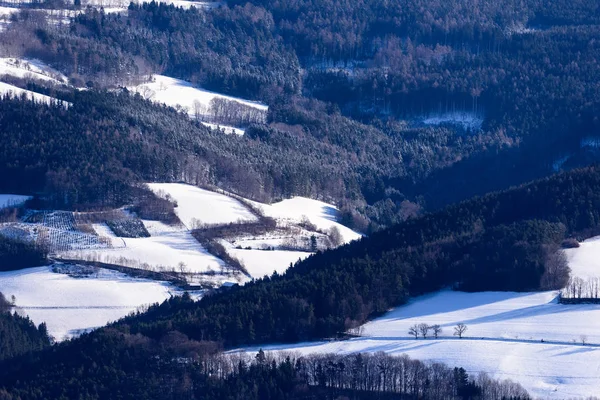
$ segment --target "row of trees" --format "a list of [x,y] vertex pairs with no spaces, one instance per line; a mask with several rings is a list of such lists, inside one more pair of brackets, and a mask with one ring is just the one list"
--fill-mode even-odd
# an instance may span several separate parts
[[0,395],[9,400],[20,398],[45,399],[80,396],[92,399],[109,398],[138,399],[184,399],[203,398],[209,400],[232,399],[259,400],[273,400],[317,398],[351,398],[365,400],[400,397],[438,399],[468,399],[497,400],[509,398],[522,400],[529,399],[527,392],[519,385],[510,381],[494,380],[483,374],[473,379],[461,368],[452,368],[440,363],[426,363],[403,356],[397,357],[381,353],[345,355],[321,354],[303,356],[269,355],[261,350],[255,355],[215,353],[215,343],[191,341],[179,332],[172,332],[155,341],[139,335],[132,335],[110,330],[93,333],[14,362],[0,362]]
[[[419,323],[421,324],[416,324],[410,327],[408,331],[409,335],[414,336],[416,340],[420,337],[426,339],[431,331],[434,338],[437,339],[443,331],[443,328],[439,324],[429,325],[425,323]],[[454,328],[454,336],[461,338],[468,328],[464,323],[458,323]]]
[[244,104],[238,101],[230,100],[218,97],[214,97],[210,102],[208,108],[196,100],[193,104],[193,115],[196,120],[240,127],[247,127],[253,124],[262,124],[266,122],[267,116],[266,110]]
[[560,294],[562,300],[584,302],[589,301],[600,302],[600,278],[594,277],[590,277],[586,279],[576,276],[571,278]]

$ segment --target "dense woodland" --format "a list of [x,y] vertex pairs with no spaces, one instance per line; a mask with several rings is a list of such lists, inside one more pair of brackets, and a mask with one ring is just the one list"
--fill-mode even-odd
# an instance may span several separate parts
[[[402,159],[397,153],[400,140],[391,139],[378,130],[336,114],[328,114],[323,104],[316,102],[312,112],[295,111],[294,105],[280,111],[313,126],[314,134],[262,126],[250,127],[244,137],[227,136],[210,130],[181,112],[152,104],[138,96],[133,97],[128,94],[90,91],[62,93],[63,98],[74,104],[67,109],[59,105],[42,105],[19,99],[6,99],[0,103],[0,128],[7,134],[0,136],[0,171],[5,178],[0,183],[0,191],[38,194],[43,202],[35,206],[57,207],[71,209],[94,209],[144,201],[147,196],[140,192],[139,183],[149,181],[183,181],[198,185],[216,185],[251,198],[267,201],[297,194],[334,201],[346,198],[360,201],[367,197],[378,195],[378,181],[372,178],[388,171],[403,170]],[[410,144],[402,140],[409,152]]]
[[[598,135],[599,97],[596,61],[600,50],[597,38],[599,5],[593,1],[525,1],[463,0],[436,2],[417,0],[396,2],[382,1],[273,0],[232,1],[213,10],[184,9],[153,3],[130,6],[127,15],[109,14],[91,8],[67,25],[49,23],[31,6],[15,17],[0,41],[8,54],[40,58],[67,74],[74,84],[93,88],[114,87],[138,81],[150,73],[163,73],[187,80],[213,90],[265,101],[270,107],[268,124],[251,128],[245,138],[214,139],[208,151],[205,144],[192,143],[190,160],[181,140],[176,138],[175,151],[168,157],[162,140],[157,140],[147,163],[156,166],[158,158],[166,166],[152,175],[170,180],[205,181],[250,197],[270,200],[295,194],[327,199],[344,206],[348,223],[366,232],[401,221],[426,209],[430,210],[477,195],[548,175],[553,171],[587,165],[599,158],[594,140]],[[425,126],[421,118],[455,111],[472,113],[484,119],[481,129],[464,129],[452,124]],[[90,197],[75,179],[67,197],[70,207],[106,205],[107,200]],[[63,171],[41,171],[27,166],[32,181],[43,187],[48,178],[64,182]],[[100,121],[92,113],[87,123],[92,134],[105,128],[107,115]],[[110,119],[126,118],[131,131],[131,109],[112,111]],[[124,143],[131,135],[120,134],[114,148],[127,149],[141,144]],[[101,193],[111,192],[121,183],[103,181]],[[135,119],[148,108],[135,105]],[[238,155],[242,148],[252,155],[243,161]],[[200,127],[184,127],[187,132],[206,132]],[[186,163],[203,172],[184,172]],[[106,146],[110,137],[95,142],[96,146]],[[124,166],[139,175],[134,166]]]

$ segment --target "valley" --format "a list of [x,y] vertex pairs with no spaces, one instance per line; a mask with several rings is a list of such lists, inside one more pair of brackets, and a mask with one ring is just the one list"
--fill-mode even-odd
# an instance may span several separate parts
[[461,0],[351,1],[315,0],[140,1],[108,0],[16,0],[0,2],[0,399],[247,400],[386,400],[390,399],[469,400],[594,399],[600,387],[600,118],[600,39],[600,6],[593,0]]
[[[237,350],[254,354],[261,348],[266,352],[298,355],[327,354],[385,353],[391,355],[407,355],[411,358],[462,366],[472,375],[483,373],[497,379],[508,379],[519,382],[533,397],[548,399],[585,398],[596,396],[600,381],[600,322],[596,317],[600,311],[599,304],[559,304],[559,291],[535,292],[488,292],[472,293],[445,290],[414,298],[406,305],[392,309],[382,316],[349,331],[350,339],[299,343],[291,345],[268,345]],[[566,250],[572,277],[598,278],[600,271],[595,255],[600,249],[599,236],[582,242],[581,247]],[[409,334],[410,328],[419,324],[440,325],[441,331],[436,339],[431,329],[424,339],[419,332],[417,339]],[[460,323],[465,324],[468,328],[461,339],[455,335],[455,327]]]

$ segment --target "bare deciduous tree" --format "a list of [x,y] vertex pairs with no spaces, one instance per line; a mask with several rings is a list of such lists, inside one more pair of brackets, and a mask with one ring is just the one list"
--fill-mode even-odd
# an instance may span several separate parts
[[409,335],[411,335],[415,337],[415,339],[418,339],[419,333],[419,329],[418,325],[414,324],[416,325],[411,326],[408,331]]
[[435,338],[437,339],[439,335],[440,335],[442,331],[442,327],[438,324],[436,324],[432,326],[431,327],[434,337]]
[[570,274],[570,268],[564,251],[556,246],[546,247],[544,251],[546,252],[544,263],[545,271],[541,278],[540,284],[543,289],[548,290],[560,289],[566,285]]
[[460,337],[458,338],[462,338],[463,334],[467,331],[468,328],[467,327],[464,323],[460,323],[456,325],[454,329],[454,335]]
[[150,100],[155,96],[155,92],[147,86],[141,86],[139,90],[139,94],[146,100]]
[[430,328],[430,327],[428,324],[422,323],[418,325],[418,329],[420,334],[423,338],[424,339],[426,338],[429,332]]
[[328,230],[327,235],[330,244],[332,248],[334,248],[339,246],[344,243],[343,242],[343,238],[338,228],[334,226]]

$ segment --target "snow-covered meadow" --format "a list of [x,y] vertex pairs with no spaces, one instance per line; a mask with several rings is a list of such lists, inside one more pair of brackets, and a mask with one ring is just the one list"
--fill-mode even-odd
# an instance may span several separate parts
[[[259,278],[274,272],[282,273],[293,263],[310,255],[310,252],[281,249],[292,234],[285,232],[292,225],[308,221],[320,230],[325,231],[335,227],[339,230],[344,243],[360,238],[362,236],[336,221],[338,211],[334,206],[320,201],[301,197],[294,198],[271,204],[267,204],[245,200],[265,216],[275,219],[279,228],[284,231],[268,233],[262,236],[239,237],[230,242],[222,241],[230,255],[240,260],[253,278]],[[167,196],[177,202],[176,213],[185,226],[191,229],[197,224],[214,225],[241,222],[256,222],[258,219],[244,203],[230,196],[185,184],[171,183],[150,183],[149,187],[160,196]],[[311,233],[297,228],[293,234],[310,240]]]
[[332,228],[338,229],[345,243],[362,238],[362,235],[352,230],[337,222],[338,214],[338,209],[333,205],[320,201],[303,197],[294,197],[292,198],[271,204],[267,204],[255,202],[252,203],[266,215],[284,223],[300,223],[305,219],[316,226],[319,230],[326,231]]
[[309,252],[284,250],[269,250],[241,249],[229,248],[228,253],[234,257],[242,261],[249,274],[254,278],[261,278],[266,275],[269,276],[276,272],[282,275],[290,266],[312,254]]
[[[86,213],[74,213],[62,211],[29,211],[22,222],[2,224],[1,234],[35,240],[42,235],[55,257],[70,260],[94,261],[134,268],[183,274],[191,284],[207,284],[214,286],[235,283],[243,284],[253,278],[261,278],[274,272],[283,274],[290,265],[313,254],[308,251],[302,251],[292,248],[297,241],[309,243],[311,236],[327,237],[326,233],[307,230],[304,226],[307,222],[322,232],[338,227],[344,243],[361,236],[335,221],[338,213],[335,207],[319,201],[298,197],[269,205],[255,202],[249,208],[247,200],[185,184],[152,183],[148,186],[159,195],[167,197],[177,202],[175,211],[183,224],[169,225],[156,221],[140,220],[150,237],[117,237],[106,223],[96,222],[87,223],[86,232],[80,231]],[[117,319],[145,304],[163,300],[177,291],[166,283],[129,278],[119,273],[101,269],[98,274],[75,278],[51,271],[50,266],[24,270],[0,273],[0,292],[17,298],[17,305],[37,323],[47,322],[51,334],[59,340]],[[192,236],[191,229],[196,227],[258,222],[261,217],[257,210],[276,220],[275,230],[256,236],[249,234],[219,240],[229,255],[241,261],[249,275],[228,268],[224,261],[211,254]],[[12,205],[27,200],[28,196],[12,195],[1,195],[0,205]],[[136,218],[125,210],[113,210],[112,218]]]
[[[397,355],[406,354],[413,358],[446,363],[451,366],[463,366],[470,374],[485,372],[495,377],[519,382],[536,398],[550,398],[554,399],[581,398],[598,395],[600,386],[600,304],[563,305],[557,302],[558,291],[530,293],[498,292],[468,293],[447,290],[412,299],[409,304],[391,310],[381,317],[369,322],[351,333],[360,335],[350,340],[263,346],[263,350],[304,354],[313,353],[330,353],[346,354],[360,352],[383,352]],[[573,277],[600,277],[600,236],[583,242],[580,247],[566,250]],[[432,333],[425,339],[411,337],[408,330],[416,324],[440,325],[442,331],[438,339],[432,338]],[[467,330],[461,340],[454,335],[454,327],[460,323],[466,324]],[[258,348],[248,348],[241,351],[255,352]]]
[[157,302],[161,302],[173,295],[182,293],[167,283],[129,277],[117,272],[100,269],[93,275],[75,278],[65,274],[52,272],[52,266],[46,266],[16,271],[0,272],[0,291],[8,298],[14,295],[19,312],[28,315],[36,325],[46,321],[50,335],[57,340],[73,337],[87,330],[99,327],[123,317],[143,306]]
[[147,185],[158,195],[167,195],[178,203],[175,211],[181,221],[188,229],[192,229],[195,224],[204,224],[208,225],[234,223],[244,221],[256,221],[257,219],[248,209],[237,200],[222,194],[185,184],[171,183],[151,183]]
[[8,75],[23,78],[28,78],[51,82],[59,84],[68,84],[68,79],[64,75],[38,60],[33,60],[14,58],[0,58],[0,75]]
[[564,249],[566,255],[570,266],[572,270],[572,276],[581,278],[585,280],[591,278],[600,278],[600,236],[597,236],[579,243],[579,248]]
[[[191,83],[186,81],[162,75],[152,75],[150,82],[143,83],[139,85],[130,87],[128,89],[138,93],[143,97],[154,102],[165,104],[172,107],[178,107],[186,111],[191,116],[195,118],[196,114],[202,115],[206,115],[210,108],[212,99],[221,99],[237,103],[264,113],[268,110],[268,106],[261,103],[221,94],[203,89],[195,86]],[[243,134],[243,130],[233,130],[237,134]],[[223,126],[227,130],[235,129],[233,127]],[[212,124],[208,126],[214,129],[216,125]]]
[[208,253],[192,236],[188,229],[178,229],[153,221],[142,221],[151,233],[151,237],[133,238],[123,238],[115,236],[113,232],[103,224],[95,224],[94,228],[99,236],[110,240],[112,246],[107,248],[98,248],[75,250],[60,252],[60,258],[94,261],[126,266],[134,268],[157,270],[172,270],[197,273],[219,272],[224,265],[222,261]]

